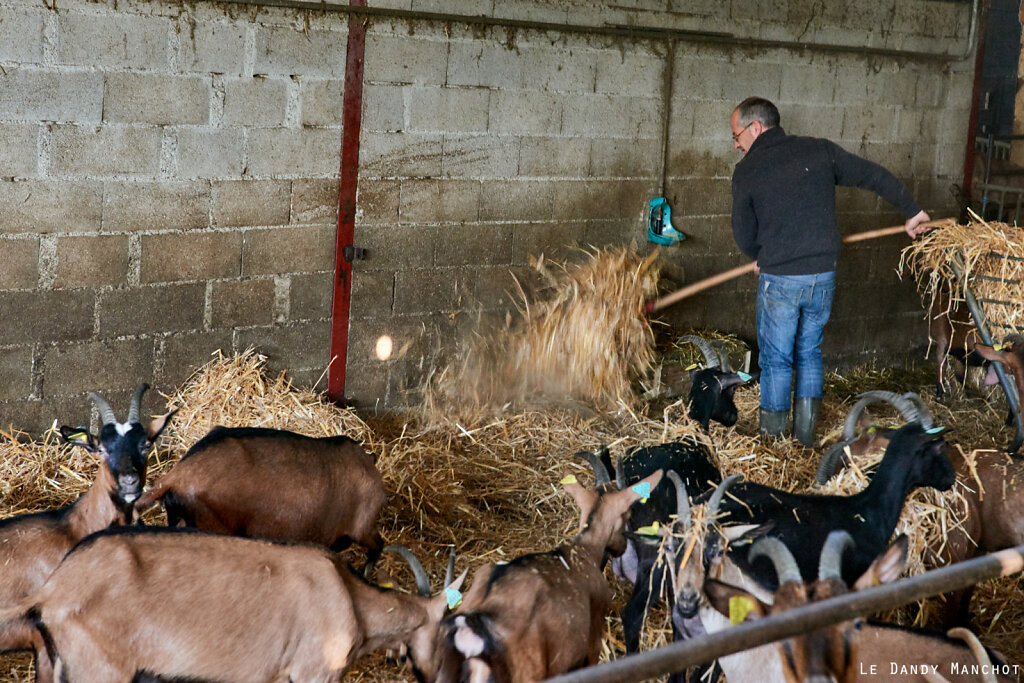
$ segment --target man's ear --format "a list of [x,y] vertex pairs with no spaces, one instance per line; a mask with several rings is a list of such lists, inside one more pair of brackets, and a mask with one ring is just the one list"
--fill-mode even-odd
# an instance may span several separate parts
[[81,447],[92,453],[96,453],[99,449],[92,436],[86,428],[79,427],[75,428],[67,426],[61,426],[60,431],[61,435],[65,442]]

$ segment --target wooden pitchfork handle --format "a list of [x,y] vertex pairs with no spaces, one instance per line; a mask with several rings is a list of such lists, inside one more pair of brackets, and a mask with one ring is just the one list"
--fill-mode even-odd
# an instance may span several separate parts
[[[645,312],[650,313],[664,308],[692,295],[744,274],[754,271],[754,263],[748,263],[691,284],[656,300],[650,301],[645,304]],[[851,243],[881,237],[899,234],[904,232],[904,225],[899,225],[886,228],[876,229],[853,234],[843,237],[842,242]],[[917,227],[924,227],[932,229],[950,224],[953,219],[940,219],[922,223]]]

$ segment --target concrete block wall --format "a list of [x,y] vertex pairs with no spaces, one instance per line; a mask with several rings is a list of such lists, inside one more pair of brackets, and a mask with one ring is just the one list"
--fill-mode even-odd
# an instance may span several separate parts
[[[369,4],[411,14],[368,20],[355,242],[369,257],[355,263],[346,394],[361,406],[402,406],[409,387],[483,320],[503,319],[515,275],[530,286],[529,256],[578,257],[577,246],[644,242],[644,209],[662,181],[662,115],[669,113],[666,189],[678,224],[692,239],[664,253],[691,281],[741,263],[729,229],[729,180],[737,155],[728,136],[728,113],[741,98],[756,93],[776,99],[789,132],[826,136],[893,169],[935,216],[950,213],[949,185],[961,176],[974,60],[946,62],[679,40],[673,53],[665,41],[418,19],[413,12],[441,12],[583,26],[632,25],[730,33],[762,39],[862,45],[908,50],[959,51],[966,42],[969,4],[947,0],[889,0],[867,9],[851,1],[723,2],[540,0],[383,0]],[[0,421],[33,431],[59,420],[83,422],[88,390],[103,390],[118,406],[141,380],[169,389],[214,351],[255,346],[304,384],[319,378],[328,357],[348,15],[233,4],[67,0],[54,11],[29,0],[11,0],[0,8],[0,249],[0,311],[9,323],[0,330]],[[862,335],[873,320],[910,335],[920,327],[913,289],[892,277],[899,240],[850,249],[840,271],[844,285],[827,338],[829,360],[838,363],[903,352],[907,342]],[[740,280],[667,311],[670,321],[752,335],[752,283]],[[843,230],[852,231],[896,223],[899,217],[871,197],[852,191],[839,194]],[[386,333],[403,352],[379,361],[375,341]],[[670,101],[662,94],[670,59],[673,75]]]

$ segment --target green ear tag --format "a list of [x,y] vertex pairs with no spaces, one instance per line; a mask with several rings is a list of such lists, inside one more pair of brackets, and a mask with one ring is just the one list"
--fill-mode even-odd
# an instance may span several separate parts
[[461,603],[463,595],[457,590],[445,587],[445,594],[448,608],[453,609]]
[[578,482],[577,478],[573,474],[569,474],[560,481],[560,484],[577,484]]
[[635,531],[639,534],[646,536],[656,536],[659,534],[660,524],[657,520],[652,525],[640,528]]
[[737,374],[740,379],[745,383],[752,379],[752,375],[741,371],[737,372]]
[[729,599],[729,614],[730,622],[734,625],[744,622],[749,614],[754,610],[754,602],[750,597],[744,596],[734,596]]
[[699,367],[699,363],[694,363],[685,368],[685,371],[690,371],[695,369]]

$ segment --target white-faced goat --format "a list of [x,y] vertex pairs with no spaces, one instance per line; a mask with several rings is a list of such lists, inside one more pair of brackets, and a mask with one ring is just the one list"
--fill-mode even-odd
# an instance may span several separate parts
[[580,506],[580,530],[572,543],[561,545],[553,551],[522,556],[504,565],[485,565],[474,574],[473,583],[457,613],[446,618],[438,682],[489,681],[496,683],[529,683],[596,663],[612,595],[601,568],[606,553],[619,554],[625,549],[624,522],[634,501],[649,495],[663,476],[660,471],[622,491],[591,491],[572,481],[562,484]]
[[[862,623],[858,618],[779,641],[770,649],[758,648],[734,655],[748,659],[746,670],[756,673],[748,677],[729,675],[730,683],[742,683],[766,680],[761,672],[780,668],[788,683],[837,681],[846,683],[865,678],[880,677],[889,682],[984,681],[994,683],[998,678],[991,672],[1009,669],[997,654],[986,650],[971,632],[956,628],[948,635],[877,622]],[[774,538],[760,539],[750,550],[751,562],[758,557],[768,558],[777,573],[779,587],[768,602],[744,589],[714,580],[708,580],[705,587],[711,603],[722,615],[738,620],[756,620],[815,602],[846,594],[850,590],[840,576],[842,554],[854,543],[847,532],[837,531],[830,534],[821,552],[817,581],[805,581],[792,554],[782,542]],[[854,591],[895,580],[903,569],[907,551],[907,538],[902,536],[876,559],[854,585]],[[972,673],[975,668],[985,672],[980,678]]]
[[727,353],[722,348],[717,354],[708,341],[696,335],[687,335],[680,338],[677,343],[690,342],[698,346],[705,357],[705,367],[691,371],[691,386],[688,398],[690,406],[689,417],[699,423],[706,431],[712,419],[728,427],[734,425],[739,417],[734,398],[736,388],[753,378],[749,375],[731,371]]
[[[167,424],[170,415],[166,415],[143,427],[139,417],[141,397],[149,385],[141,384],[131,400],[127,421],[119,422],[109,404],[97,393],[88,394],[100,413],[102,425],[98,440],[84,428],[60,427],[64,439],[97,455],[100,461],[95,480],[88,491],[72,505],[55,510],[17,516],[0,522],[0,608],[8,608],[17,604],[44,583],[72,547],[88,535],[113,525],[127,525],[133,522],[133,504],[145,485],[148,456],[154,442]],[[39,652],[45,649],[30,621],[23,621],[0,627],[0,650],[35,648]],[[40,680],[48,680],[47,660],[43,658],[37,665]]]
[[382,478],[374,463],[375,457],[348,436],[312,438],[284,430],[216,427],[188,450],[184,457],[140,498],[136,507],[141,511],[159,500],[164,506],[170,527],[181,525],[219,533],[286,541],[309,542],[341,550],[353,540],[367,548],[370,565],[380,553],[381,539],[377,529],[377,516],[386,501]]
[[[104,531],[79,544],[38,591],[15,607],[0,611],[0,625],[31,619],[45,639],[57,679],[88,683],[139,680],[205,680],[226,683],[321,683],[338,680],[355,659],[377,648],[404,648],[420,681],[433,679],[436,669],[436,640],[439,624],[447,609],[447,596],[429,597],[430,587],[422,568],[415,564],[419,596],[381,589],[354,575],[335,554],[323,548],[217,535],[189,529],[154,528]],[[445,588],[458,591],[466,573]]]

